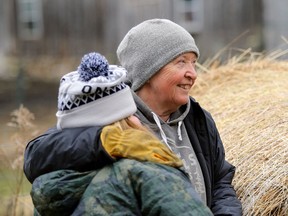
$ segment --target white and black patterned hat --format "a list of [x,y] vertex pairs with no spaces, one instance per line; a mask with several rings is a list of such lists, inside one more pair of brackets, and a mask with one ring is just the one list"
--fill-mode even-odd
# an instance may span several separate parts
[[75,127],[92,126],[103,126],[127,117],[135,113],[137,109],[129,86],[124,83],[127,73],[124,68],[116,65],[109,65],[105,57],[98,53],[93,52],[85,55],[82,59],[77,71],[70,72],[62,77],[60,81],[60,85],[58,97],[57,125],[59,129]]

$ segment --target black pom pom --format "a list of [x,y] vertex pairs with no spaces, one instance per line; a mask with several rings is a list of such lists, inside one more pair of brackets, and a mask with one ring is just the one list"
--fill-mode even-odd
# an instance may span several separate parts
[[88,81],[94,77],[104,76],[108,76],[109,74],[109,64],[106,58],[102,55],[98,53],[94,52],[93,52],[85,55],[84,55],[78,68],[79,78],[80,81]]

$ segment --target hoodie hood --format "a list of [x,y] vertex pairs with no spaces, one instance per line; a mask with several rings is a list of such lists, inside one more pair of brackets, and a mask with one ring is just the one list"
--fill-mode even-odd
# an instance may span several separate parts
[[[167,137],[171,137],[171,140],[177,140],[182,141],[182,137],[186,134],[185,128],[183,124],[183,121],[189,112],[190,106],[190,101],[189,99],[188,103],[182,106],[175,112],[171,114],[170,119],[166,122],[164,121],[157,115],[143,102],[141,98],[136,95],[136,93],[132,93],[138,109],[136,115],[141,121],[142,123],[146,125],[155,132],[158,137],[170,148],[171,143],[169,143],[169,138]],[[177,139],[175,138],[178,137]]]
[[[153,111],[145,104],[141,98],[137,96],[137,94],[133,92],[133,96],[135,101],[137,105],[138,110],[136,113],[137,116],[141,118],[142,123],[149,124],[155,124],[154,118],[152,113]],[[165,123],[169,125],[177,124],[179,121],[183,121],[189,112],[190,106],[190,101],[189,99],[188,103],[180,107],[176,112],[172,113],[168,122],[163,122],[165,121],[161,120],[162,123]],[[142,116],[144,116],[146,117],[142,119]]]

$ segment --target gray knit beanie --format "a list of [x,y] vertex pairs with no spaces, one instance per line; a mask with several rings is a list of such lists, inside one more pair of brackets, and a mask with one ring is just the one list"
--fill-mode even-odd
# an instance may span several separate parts
[[131,88],[135,91],[145,84],[147,80],[148,80],[163,67],[181,54],[188,52],[194,52],[199,58],[199,51],[191,34],[178,24],[166,19],[150,19],[152,20],[147,20],[134,27],[128,32],[119,45],[117,51],[117,55],[121,65],[128,71],[128,79],[132,84]]

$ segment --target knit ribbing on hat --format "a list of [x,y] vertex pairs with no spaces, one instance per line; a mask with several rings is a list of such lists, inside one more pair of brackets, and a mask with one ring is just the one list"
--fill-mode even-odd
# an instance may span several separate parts
[[119,45],[117,51],[118,58],[122,66],[128,70],[128,79],[131,83],[131,88],[135,91],[145,84],[147,80],[148,80],[163,67],[181,54],[188,52],[194,52],[199,57],[200,53],[191,34],[178,24],[166,19],[152,19],[143,22],[133,28],[128,32]]
[[124,82],[127,72],[124,68],[114,65],[109,65],[105,57],[98,53],[89,53],[83,57],[77,71],[71,72],[63,76],[60,82],[60,86],[59,90],[58,99],[57,126],[59,128],[90,126],[101,126],[105,124],[109,124],[129,116],[136,112],[136,106],[132,96],[130,88]]

